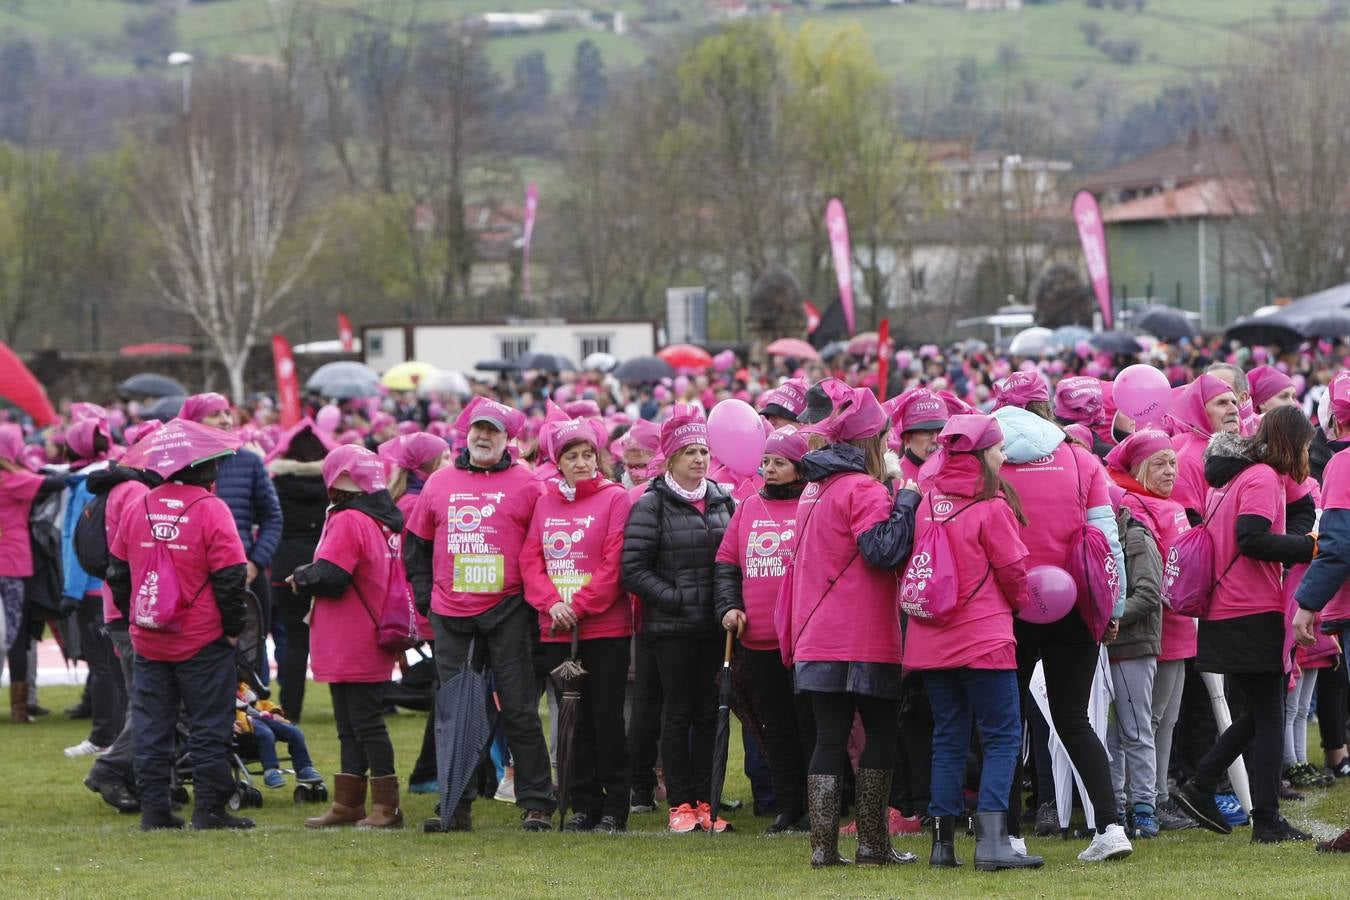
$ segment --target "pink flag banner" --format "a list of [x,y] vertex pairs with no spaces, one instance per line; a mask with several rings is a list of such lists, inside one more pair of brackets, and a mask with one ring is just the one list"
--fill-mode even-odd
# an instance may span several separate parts
[[532,237],[537,213],[539,195],[536,183],[531,182],[527,185],[525,201],[522,240],[522,296],[528,299],[531,295],[530,278],[530,253]]
[[286,428],[293,426],[301,418],[299,385],[292,348],[289,342],[283,335],[275,334],[272,339],[275,375],[277,382],[278,404],[281,425]]
[[354,330],[351,322],[348,316],[344,313],[339,313],[337,318],[338,324],[338,330],[341,350],[345,353],[353,352],[354,348]]
[[842,309],[844,313],[848,333],[851,337],[855,332],[855,317],[851,263],[851,252],[846,215],[842,202],[837,198],[831,198],[827,206],[826,223]]
[[1072,202],[1072,212],[1076,224],[1093,289],[1102,313],[1104,327],[1111,330],[1114,326],[1109,267],[1105,231],[1097,199],[1090,191],[1082,190],[1075,195]]

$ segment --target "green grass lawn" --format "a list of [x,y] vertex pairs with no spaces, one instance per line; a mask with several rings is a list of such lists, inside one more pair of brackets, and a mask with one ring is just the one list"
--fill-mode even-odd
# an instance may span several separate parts
[[[1195,830],[1138,843],[1132,858],[1116,863],[1085,865],[1075,859],[1084,842],[1032,839],[1030,848],[1048,859],[1042,871],[987,874],[972,871],[973,838],[958,838],[958,852],[968,863],[961,871],[931,870],[925,863],[885,870],[809,870],[805,836],[764,837],[767,822],[742,811],[728,815],[736,833],[675,836],[663,833],[664,813],[633,816],[626,836],[524,834],[515,807],[486,800],[476,804],[476,829],[472,834],[425,835],[419,827],[436,802],[429,796],[404,797],[408,826],[400,832],[308,831],[301,822],[319,808],[292,804],[289,790],[267,792],[263,809],[250,811],[260,826],[250,833],[140,833],[136,816],[118,815],[80,784],[91,761],[66,759],[61,750],[86,736],[88,723],[67,721],[58,711],[32,727],[0,724],[0,881],[7,896],[268,896],[272,897],[452,895],[456,896],[587,897],[701,895],[750,896],[1098,896],[1211,897],[1222,896],[1343,897],[1350,872],[1350,857],[1317,855],[1309,845],[1252,846],[1245,828],[1226,838]],[[1342,783],[1284,811],[1296,823],[1326,831],[1350,821],[1350,785]],[[337,744],[325,689],[312,686],[304,725],[318,767],[327,774],[334,770]],[[420,745],[423,717],[403,713],[390,720],[400,771],[406,777]],[[735,746],[726,795],[750,799]],[[43,689],[43,704],[59,710],[75,700],[75,688],[51,687]],[[897,843],[926,857],[928,838],[898,838]]]

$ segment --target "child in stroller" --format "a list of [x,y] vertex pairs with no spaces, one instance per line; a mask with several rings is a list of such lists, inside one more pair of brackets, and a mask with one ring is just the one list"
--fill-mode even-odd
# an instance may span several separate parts
[[263,768],[263,782],[268,788],[277,789],[285,787],[286,782],[280,767],[276,746],[278,740],[285,742],[289,749],[297,783],[311,785],[322,782],[322,777],[314,768],[308,752],[303,731],[286,719],[280,706],[260,697],[248,683],[240,681],[236,696],[236,716],[234,731],[238,743],[243,744],[251,737],[256,747],[256,755]]

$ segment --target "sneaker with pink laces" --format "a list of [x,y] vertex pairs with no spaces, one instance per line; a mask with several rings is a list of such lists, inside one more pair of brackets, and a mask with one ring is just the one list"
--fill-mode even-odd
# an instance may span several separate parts
[[715,823],[711,819],[711,805],[706,802],[700,802],[697,807],[697,823],[699,828],[705,832],[712,832],[721,833],[730,829],[730,825],[719,816]]
[[699,826],[698,815],[692,806],[686,803],[670,809],[668,827],[671,833],[683,834],[692,832]]

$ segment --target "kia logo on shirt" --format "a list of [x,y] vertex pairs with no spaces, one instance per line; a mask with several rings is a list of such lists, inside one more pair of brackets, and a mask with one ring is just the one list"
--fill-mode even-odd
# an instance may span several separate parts
[[1042,466],[1051,464],[1054,460],[1053,454],[1030,460],[1026,463],[1027,465]]
[[180,532],[177,526],[170,523],[155,523],[152,527],[152,534],[157,541],[166,542],[176,540],[179,536]]
[[954,504],[948,500],[943,500],[933,503],[933,513],[940,516],[945,516],[952,512],[954,508]]

